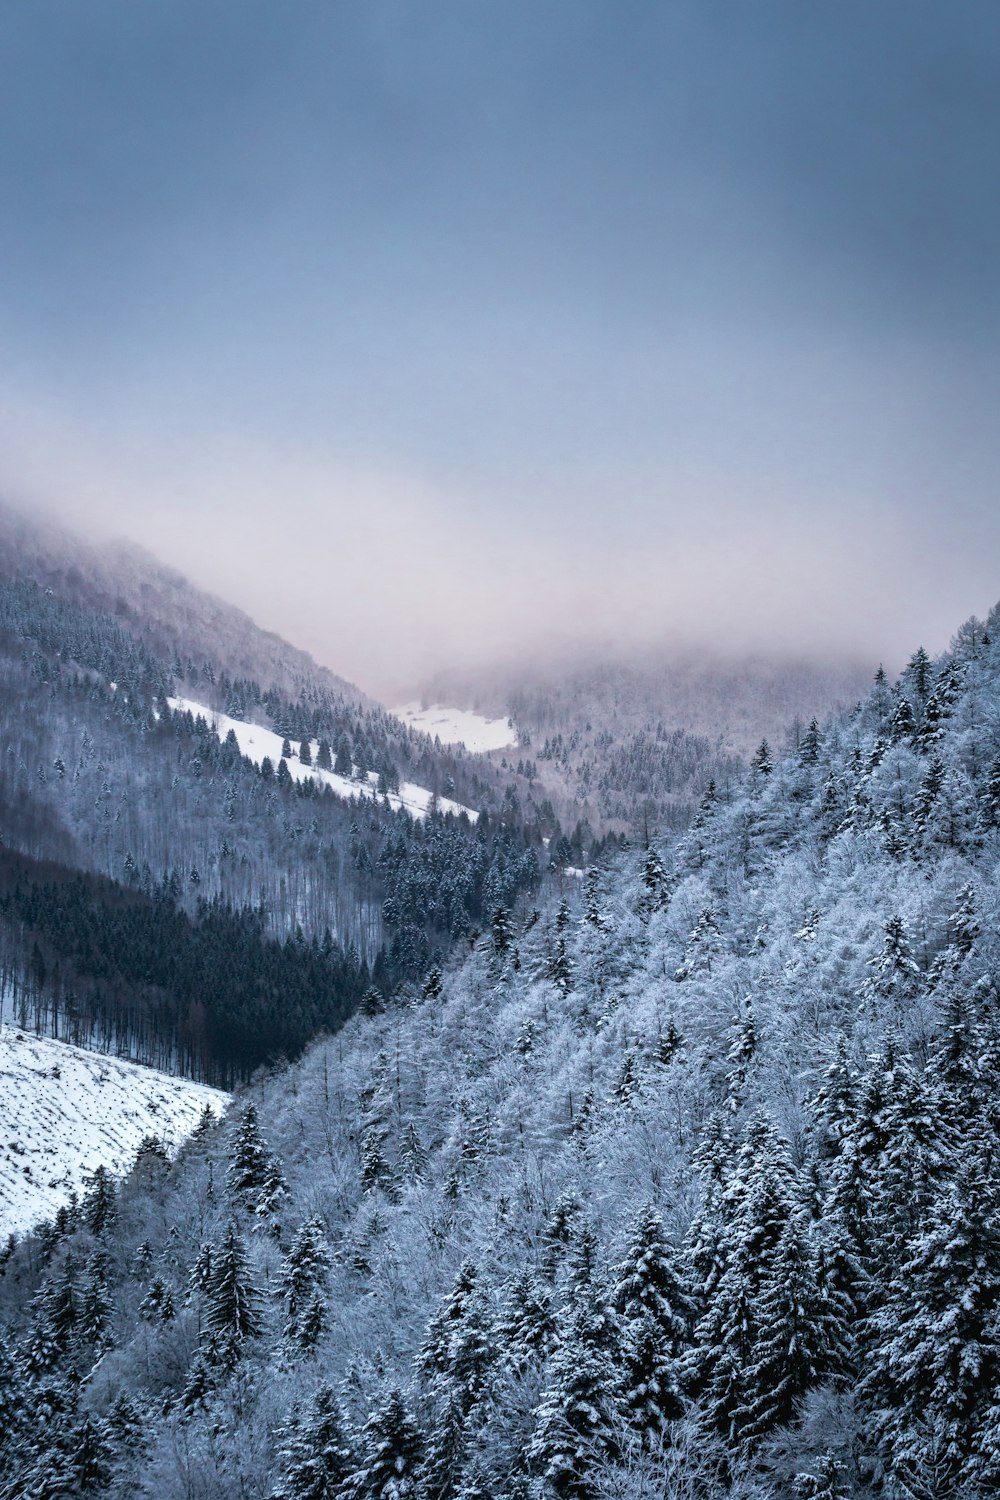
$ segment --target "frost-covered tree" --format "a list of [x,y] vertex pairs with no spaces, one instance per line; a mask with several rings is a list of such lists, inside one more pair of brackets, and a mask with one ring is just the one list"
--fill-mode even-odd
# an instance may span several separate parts
[[205,1301],[205,1326],[210,1337],[213,1356],[225,1363],[236,1358],[244,1342],[257,1336],[262,1330],[261,1298],[251,1268],[245,1244],[236,1224],[230,1220],[212,1257],[212,1268]]
[[272,1493],[271,1500],[341,1500],[346,1482],[355,1470],[354,1456],[345,1432],[341,1410],[333,1387],[324,1383],[315,1392],[303,1412],[295,1414],[282,1430],[278,1454],[283,1477]]

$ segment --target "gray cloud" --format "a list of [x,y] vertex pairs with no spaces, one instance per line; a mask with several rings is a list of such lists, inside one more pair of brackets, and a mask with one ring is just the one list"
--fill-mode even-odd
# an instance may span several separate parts
[[882,4],[470,5],[193,3],[72,7],[40,0],[0,16],[0,332],[0,486],[86,525],[128,533],[317,651],[337,669],[385,690],[447,657],[497,651],[498,643],[658,636],[901,653],[919,637],[940,645],[961,616],[993,602],[1000,548],[998,404],[1000,13],[990,5]]

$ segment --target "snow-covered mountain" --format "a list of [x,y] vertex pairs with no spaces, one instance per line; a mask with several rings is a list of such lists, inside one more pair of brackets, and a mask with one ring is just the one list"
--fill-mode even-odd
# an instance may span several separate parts
[[0,1239],[30,1229],[83,1191],[88,1175],[101,1165],[117,1175],[129,1168],[141,1143],[151,1136],[169,1151],[195,1127],[207,1107],[220,1116],[230,1096],[212,1088],[0,1023]]
[[860,705],[755,761],[732,787],[708,791],[690,830],[620,850],[530,906],[498,905],[487,927],[420,978],[374,998],[290,1066],[258,1076],[231,1114],[145,1182],[126,1179],[114,1205],[114,1230],[83,1215],[14,1247],[0,1274],[0,1316],[11,1421],[0,1440],[15,1495],[85,1491],[96,1460],[109,1497],[399,1500],[897,1500],[903,1496],[984,1500],[1000,1487],[1000,1208],[997,1103],[1000,1073],[1000,608],[987,624],[970,620],[938,663],[919,650],[895,684],[879,673]]

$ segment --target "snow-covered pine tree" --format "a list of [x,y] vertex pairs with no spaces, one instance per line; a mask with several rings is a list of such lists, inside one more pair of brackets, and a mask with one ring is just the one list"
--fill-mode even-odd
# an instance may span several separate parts
[[281,1269],[280,1286],[284,1309],[284,1337],[302,1351],[314,1347],[324,1327],[325,1294],[328,1288],[332,1259],[322,1222],[315,1218],[302,1222],[294,1236]]
[[235,1222],[230,1220],[212,1257],[212,1269],[205,1302],[205,1325],[210,1338],[211,1355],[225,1365],[239,1358],[242,1343],[260,1334],[263,1326],[260,1295],[251,1268],[244,1241]]
[[328,1384],[323,1384],[314,1393],[304,1411],[295,1414],[282,1431],[278,1452],[283,1478],[272,1492],[271,1500],[341,1500],[346,1482],[355,1470],[355,1458],[345,1433],[343,1419],[334,1389]]

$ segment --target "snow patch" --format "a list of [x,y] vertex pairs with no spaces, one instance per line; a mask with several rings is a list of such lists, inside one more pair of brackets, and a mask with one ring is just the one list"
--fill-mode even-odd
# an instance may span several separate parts
[[483,753],[512,747],[518,743],[517,733],[506,718],[488,719],[472,711],[439,705],[423,708],[419,702],[412,702],[391,710],[393,714],[415,730],[440,739],[442,745],[460,745],[472,753]]
[[[233,718],[189,699],[172,697],[167,700],[172,710],[202,717],[222,741],[233,731],[242,754],[259,766],[265,757],[269,757],[276,771],[282,756],[283,736],[262,726]],[[377,772],[370,772],[362,782],[315,766],[319,743],[314,741],[309,745],[314,765],[304,766],[298,756],[298,746],[293,747],[293,755],[285,758],[291,777],[298,782],[308,779],[330,787],[339,797],[356,800],[367,798],[380,801]],[[433,793],[415,784],[402,782],[398,793],[387,793],[389,805],[418,817],[426,817],[435,798]],[[446,797],[437,797],[437,809],[442,813],[465,814],[475,823],[479,813]]]
[[224,1092],[129,1062],[28,1033],[0,1023],[0,1237],[25,1232],[70,1201],[71,1192],[81,1193],[85,1177],[101,1164],[118,1175],[128,1170],[143,1139],[153,1135],[168,1148],[176,1146],[196,1125],[206,1105],[221,1116],[230,1099]]

